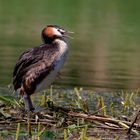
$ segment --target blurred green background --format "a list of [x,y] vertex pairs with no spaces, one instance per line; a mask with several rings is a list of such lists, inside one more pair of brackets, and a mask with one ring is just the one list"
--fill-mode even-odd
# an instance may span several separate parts
[[40,35],[42,28],[48,24],[57,24],[71,31],[75,32],[74,39],[69,40],[70,44],[70,52],[68,60],[62,71],[62,79],[56,80],[55,85],[70,88],[77,86],[88,88],[93,88],[97,90],[102,89],[112,90],[127,89],[138,89],[140,85],[140,0],[65,0],[30,0],[26,1],[20,0],[0,0],[0,86],[5,86],[11,83],[12,73],[14,65],[20,54],[28,48],[40,45],[41,43],[41,39]]

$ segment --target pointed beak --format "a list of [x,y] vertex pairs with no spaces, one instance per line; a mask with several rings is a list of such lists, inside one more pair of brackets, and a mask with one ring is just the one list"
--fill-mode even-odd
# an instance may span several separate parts
[[66,32],[69,34],[73,34],[75,32],[69,31]]
[[70,35],[74,33],[75,32],[70,31],[65,31],[63,35],[65,37],[73,39],[74,38]]

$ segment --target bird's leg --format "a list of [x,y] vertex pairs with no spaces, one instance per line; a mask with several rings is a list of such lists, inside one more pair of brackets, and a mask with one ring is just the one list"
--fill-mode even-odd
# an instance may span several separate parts
[[27,110],[27,119],[28,127],[27,127],[29,139],[32,135],[31,130],[31,125],[30,121],[31,115],[31,111],[35,110],[34,109],[30,96],[31,95],[29,95],[25,93],[23,95],[23,99],[25,106],[25,110]]
[[27,95],[26,92],[23,96],[24,103],[25,105],[25,109],[28,111],[33,111],[34,109],[30,96],[31,95]]

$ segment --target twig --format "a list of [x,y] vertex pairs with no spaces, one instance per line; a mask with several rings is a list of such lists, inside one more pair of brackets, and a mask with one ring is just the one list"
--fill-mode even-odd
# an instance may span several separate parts
[[115,130],[120,130],[124,131],[126,129],[122,128],[119,128],[107,126],[95,126],[98,128],[108,129]]
[[[87,120],[91,120],[98,121],[106,123],[106,122],[116,124],[124,128],[124,129],[128,129],[131,124],[130,122],[123,121],[111,118],[103,117],[92,115],[85,114],[81,113],[69,112],[68,115],[74,117],[78,117],[83,118]],[[136,134],[139,134],[135,131],[132,131]],[[137,125],[138,127],[138,124]]]
[[129,128],[127,133],[130,134],[131,131],[133,126],[134,126],[135,123],[139,115],[140,111],[140,110],[139,110],[136,115],[134,119]]

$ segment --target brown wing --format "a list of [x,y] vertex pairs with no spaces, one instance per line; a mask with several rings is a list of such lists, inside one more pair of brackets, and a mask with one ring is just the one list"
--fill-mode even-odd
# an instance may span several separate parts
[[36,88],[36,85],[44,79],[54,67],[56,58],[57,57],[59,52],[58,48],[59,47],[55,44],[51,45],[44,45],[40,47],[36,47],[27,51],[21,55],[14,69],[13,76],[13,81],[14,89],[16,90],[23,86],[25,90],[28,94],[32,94]]

